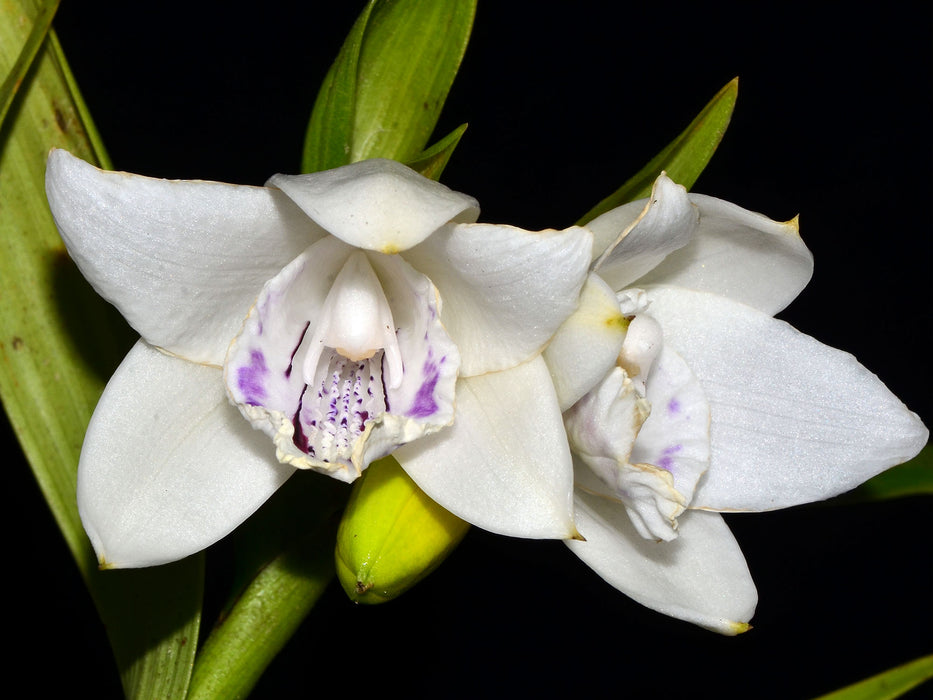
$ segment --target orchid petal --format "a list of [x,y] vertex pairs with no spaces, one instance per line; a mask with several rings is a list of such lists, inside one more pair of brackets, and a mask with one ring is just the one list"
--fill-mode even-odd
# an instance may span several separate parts
[[[594,265],[594,270],[616,291],[623,289],[659,264],[674,251],[688,244],[693,237],[698,225],[698,213],[683,187],[676,184],[662,173],[654,183],[651,197],[607,212],[587,224],[587,228],[595,232],[594,251],[597,250],[595,241],[599,241],[599,245],[608,244]],[[636,218],[630,221],[634,203],[642,207]],[[607,241],[614,231],[615,238]]]
[[100,295],[112,302],[146,341],[192,361],[221,365],[227,347],[264,282],[324,233],[285,196],[273,189],[200,181],[168,181],[125,173],[102,171],[62,150],[52,150],[48,160],[46,186],[50,207],[70,255]]
[[77,498],[82,520],[103,567],[137,567],[155,565],[179,559],[207,547],[230,532],[257,509],[292,473],[294,469],[274,462],[265,436],[249,428],[225,396],[219,370],[165,355],[142,341],[135,345],[111,379],[92,417],[79,462]]
[[877,377],[858,363],[850,354],[829,347],[760,311],[714,294],[664,287],[650,291],[651,313],[663,325],[665,342],[675,348],[698,378],[711,407],[711,467],[695,492],[694,507],[721,510],[766,510],[826,499],[851,489],[885,469],[913,458],[926,443],[929,433],[917,416],[906,408]]
[[386,388],[387,413],[368,440],[367,463],[392,452],[396,447],[448,426],[454,419],[455,390],[458,385],[460,353],[440,321],[440,303],[438,291],[428,278],[413,268],[402,257],[370,254],[371,261],[382,283],[396,323],[398,344],[404,367],[399,385]]
[[356,247],[391,254],[406,250],[422,241],[443,225],[451,221],[474,222],[479,214],[479,206],[475,199],[426,178],[398,162],[385,159],[370,159],[331,170],[301,175],[274,175],[267,182],[267,186],[278,188],[294,201],[313,220],[333,235]]
[[579,307],[559,328],[544,351],[543,356],[549,368],[562,412],[569,408],[601,380],[615,363],[625,338],[628,321],[622,314],[615,294],[598,275],[590,274],[581,292]]
[[810,281],[813,269],[812,255],[800,237],[796,218],[782,223],[716,198],[693,194],[689,196],[700,212],[699,229],[689,244],[670,254],[662,263],[638,280],[639,287],[660,284],[716,293],[751,306],[772,315],[786,307]]
[[371,461],[387,454],[399,445],[447,426],[453,418],[453,401],[459,363],[458,351],[440,325],[437,292],[430,281],[398,257],[360,251],[329,236],[309,248],[265,285],[242,330],[232,344],[224,367],[229,396],[253,425],[274,439],[277,459],[299,468],[311,468],[348,482],[355,480]]
[[571,448],[615,493],[618,467],[627,463],[640,428],[648,416],[650,407],[646,401],[639,397],[630,379],[623,369],[616,367],[591,391],[564,413],[564,422]]
[[651,406],[651,413],[641,427],[630,458],[632,462],[650,464],[661,468],[672,474],[674,487],[687,503],[691,501],[698,481],[708,468],[710,457],[710,412],[709,403],[698,380],[684,360],[666,344],[654,363],[647,382],[647,399]]
[[647,381],[656,359],[663,347],[663,334],[657,321],[648,315],[643,313],[635,316],[630,322],[623,345],[618,358],[618,365],[626,370],[640,396],[645,396]]
[[614,476],[615,485],[610,485],[596,476],[591,460],[579,459],[575,456],[576,490],[606,497],[625,510],[639,537],[655,541],[673,541],[678,535],[678,517],[685,511],[686,499],[675,490],[671,473],[653,465],[619,462],[616,467]]
[[571,551],[611,585],[643,605],[662,613],[726,635],[733,635],[747,630],[757,603],[757,592],[738,544],[719,514],[692,511],[684,513],[679,520],[678,538],[670,542],[658,542],[645,539],[638,534],[624,510],[610,500],[579,491],[575,499],[578,527],[584,540],[566,541]]
[[473,224],[446,226],[420,245],[406,252],[405,259],[434,282],[443,298],[442,321],[462,354],[461,375],[468,376],[505,369],[525,361],[541,350],[563,322],[577,307],[579,294],[587,275],[592,236],[586,229],[575,227],[560,231],[531,232],[508,226]]
[[394,455],[408,474],[436,502],[459,517],[487,530],[504,535],[533,538],[567,538],[576,535],[573,519],[571,455],[564,436],[562,419],[543,358],[537,357],[512,369],[459,380],[457,387],[456,417],[452,426],[431,436],[398,448]]
[[[638,433],[648,414],[649,408],[647,401],[639,396],[632,382],[621,368],[615,368],[601,383],[564,414],[565,425],[575,460],[589,467],[575,469],[577,487],[607,496],[623,505],[641,536],[650,539],[673,540],[677,535],[677,518],[684,510],[686,499],[675,490],[672,474],[660,467],[649,464],[631,463],[630,456]],[[591,479],[595,474],[600,480]]]
[[616,247],[626,232],[630,231],[641,219],[646,213],[650,206],[651,198],[642,198],[624,204],[611,209],[583,225],[593,233],[594,237],[591,262],[594,263]]

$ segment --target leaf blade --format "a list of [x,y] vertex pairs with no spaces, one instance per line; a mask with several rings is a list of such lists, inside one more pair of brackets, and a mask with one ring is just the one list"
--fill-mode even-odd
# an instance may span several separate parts
[[892,700],[902,695],[913,688],[933,678],[933,655],[923,657],[886,671],[846,687],[821,696],[816,700]]
[[[12,98],[0,135],[0,299],[0,399],[44,497],[90,591],[109,635],[128,698],[184,697],[200,621],[201,559],[196,557],[164,571],[101,572],[82,527],[75,502],[76,469],[85,428],[106,380],[132,341],[130,331],[112,308],[97,296],[69,260],[45,200],[45,159],[50,147],[63,147],[90,161],[107,165],[106,156],[53,30],[48,32]],[[35,23],[47,20],[50,5],[35,11],[31,3],[6,1],[0,13],[0,76],[17,71],[22,45],[36,32]]]
[[359,58],[363,36],[376,0],[370,0],[355,22],[319,89],[306,132],[301,163],[302,172],[314,172],[335,168],[349,163],[353,134],[354,115],[356,107],[357,77]]
[[366,37],[360,54],[359,79],[351,160],[355,161],[373,157],[388,157],[404,162],[417,156],[424,148],[434,128],[466,50],[476,10],[476,0],[457,0],[441,3],[430,0],[406,0],[402,2],[381,2],[375,7],[366,30]]
[[602,200],[576,222],[581,225],[622,204],[649,196],[653,182],[663,170],[673,180],[689,190],[705,168],[721,141],[731,119],[738,93],[738,77],[724,86],[707,104],[688,126],[646,165],[614,192]]
[[467,124],[462,124],[447,135],[421,153],[413,160],[405,164],[419,172],[424,176],[434,180],[439,180],[442,173],[459,142],[467,128]]
[[475,15],[476,0],[456,0],[439,4],[430,0],[372,0],[357,19],[324,81],[316,99],[306,134],[302,160],[302,171],[312,172],[374,157],[389,158],[405,162],[419,157],[433,131],[466,49]]

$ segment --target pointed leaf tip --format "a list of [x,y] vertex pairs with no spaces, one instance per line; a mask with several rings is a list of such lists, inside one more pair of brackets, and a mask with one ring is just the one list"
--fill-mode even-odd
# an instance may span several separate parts
[[476,11],[476,0],[455,0],[439,3],[428,0],[401,0],[396,2],[370,2],[359,16],[320,89],[307,131],[302,166],[304,173],[322,170],[369,158],[381,157],[404,161],[418,158],[433,131],[466,49]]
[[718,147],[730,122],[738,94],[738,78],[734,78],[722,88],[716,94],[686,128],[657,155],[637,173],[626,181],[622,186],[595,206],[577,222],[581,225],[622,204],[649,196],[654,182],[661,173],[665,172],[673,181],[689,190],[703,171]]

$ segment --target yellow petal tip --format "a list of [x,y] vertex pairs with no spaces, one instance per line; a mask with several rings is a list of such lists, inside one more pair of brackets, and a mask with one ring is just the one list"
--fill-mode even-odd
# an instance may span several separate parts
[[577,529],[575,525],[572,528],[571,534],[566,539],[574,540],[582,542],[586,542],[586,539]]

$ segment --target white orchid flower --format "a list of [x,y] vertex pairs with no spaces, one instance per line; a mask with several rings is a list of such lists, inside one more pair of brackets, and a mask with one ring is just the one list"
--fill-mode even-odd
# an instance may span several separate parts
[[90,423],[80,459],[77,497],[83,524],[104,567],[142,567],[182,558],[220,539],[244,520],[298,468],[318,470],[349,483],[373,460],[392,453],[425,492],[456,515],[495,533],[557,539],[574,536],[571,459],[560,412],[540,350],[575,307],[591,260],[592,233],[583,228],[533,233],[511,227],[477,224],[478,203],[389,160],[371,160],[311,175],[272,177],[264,188],[199,181],[170,181],[99,170],[59,149],[47,161],[47,193],[52,212],[71,256],[98,292],[117,307],[141,337],[108,384]]
[[826,346],[772,317],[798,295],[812,275],[812,256],[798,235],[796,220],[779,223],[720,200],[687,192],[663,174],[655,183],[651,197],[607,212],[587,225],[595,234],[593,271],[583,291],[580,309],[566,321],[544,353],[558,391],[576,464],[575,512],[581,539],[567,542],[573,552],[613,586],[650,608],[728,635],[745,631],[757,605],[757,593],[740,548],[718,512],[764,511],[830,498],[915,455],[928,440],[928,429],[871,373],[848,354]]

